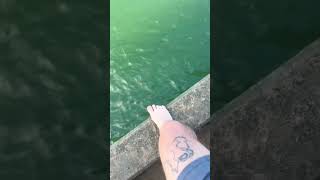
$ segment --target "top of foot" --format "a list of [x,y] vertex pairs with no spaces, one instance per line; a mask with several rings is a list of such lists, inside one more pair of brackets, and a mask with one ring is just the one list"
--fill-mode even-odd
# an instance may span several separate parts
[[173,119],[169,112],[166,108],[165,106],[161,105],[152,105],[147,107],[147,110],[149,113],[153,122],[155,122],[159,129],[160,129],[165,122],[173,120]]

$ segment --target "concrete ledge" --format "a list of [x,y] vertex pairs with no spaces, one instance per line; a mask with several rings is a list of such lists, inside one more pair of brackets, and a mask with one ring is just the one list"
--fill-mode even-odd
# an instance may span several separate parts
[[236,180],[240,179],[261,180],[273,179],[312,180],[320,179],[320,63],[320,40],[317,40],[283,65],[228,104],[212,116],[211,141],[212,146],[211,151],[214,163],[211,167],[216,169],[212,171],[216,178],[214,179],[227,180]]
[[[110,151],[110,178],[113,180],[123,180],[132,179],[151,165],[157,160],[159,159],[158,150],[158,135],[156,127],[153,124],[150,119],[148,119],[111,146]],[[171,113],[173,118],[195,129],[200,127],[208,122],[210,115],[210,75],[208,75],[201,80],[170,103],[167,106]]]

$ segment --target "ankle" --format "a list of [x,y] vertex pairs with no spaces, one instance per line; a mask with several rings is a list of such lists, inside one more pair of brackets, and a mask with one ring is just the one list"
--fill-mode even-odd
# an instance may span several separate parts
[[172,120],[168,120],[170,121],[163,122],[162,126],[159,128],[160,136],[162,135],[160,134],[166,135],[164,136],[172,134],[174,136],[183,135],[190,138],[195,139],[197,139],[197,137],[194,131],[190,128],[182,123],[181,123],[178,121]]
[[165,131],[173,129],[173,130],[180,131],[180,129],[184,127],[185,126],[181,123],[175,120],[165,120],[167,121],[163,121],[159,128],[160,133],[161,131]]
[[166,128],[168,124],[169,124],[176,121],[174,120],[162,120],[162,121],[157,123],[157,126],[160,132],[161,128],[162,129]]

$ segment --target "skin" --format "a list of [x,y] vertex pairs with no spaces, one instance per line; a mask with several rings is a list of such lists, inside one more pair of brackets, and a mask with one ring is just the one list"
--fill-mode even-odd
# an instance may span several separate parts
[[210,155],[209,150],[200,143],[197,139],[196,135],[193,130],[179,122],[172,119],[171,115],[168,111],[164,106],[159,106],[154,105],[146,107],[149,113],[153,122],[156,124],[159,129],[160,134],[159,141],[159,150],[161,162],[166,176],[166,180],[176,180],[183,169],[193,161],[197,159],[206,155]]

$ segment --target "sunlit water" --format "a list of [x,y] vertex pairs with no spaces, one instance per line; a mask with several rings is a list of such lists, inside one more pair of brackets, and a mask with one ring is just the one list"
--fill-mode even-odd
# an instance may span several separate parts
[[133,1],[125,0],[111,0],[111,28],[110,32],[111,40],[111,46],[110,53],[111,59],[110,66],[110,90],[111,142],[115,141],[149,117],[145,109],[147,105],[152,103],[159,104],[166,104],[190,87],[204,76],[209,73],[210,63],[209,57],[210,43],[210,31],[209,0],[160,0],[162,1],[152,0]]

